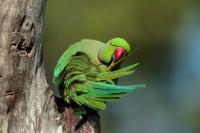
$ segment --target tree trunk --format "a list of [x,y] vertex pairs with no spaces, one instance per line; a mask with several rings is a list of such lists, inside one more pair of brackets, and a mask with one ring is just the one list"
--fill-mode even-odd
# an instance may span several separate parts
[[72,133],[76,132],[85,133],[93,133],[100,132],[100,127],[98,114],[91,115],[86,118],[82,118],[78,116],[73,115],[71,107],[66,107],[64,102],[60,99],[55,99],[51,90],[46,83],[42,54],[42,43],[43,23],[45,6],[46,0],[0,0],[0,133],[41,133],[39,132],[48,133],[63,133],[61,132]]

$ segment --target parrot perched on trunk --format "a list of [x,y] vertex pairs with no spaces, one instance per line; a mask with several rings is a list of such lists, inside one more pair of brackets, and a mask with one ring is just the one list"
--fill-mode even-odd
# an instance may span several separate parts
[[122,96],[126,96],[128,93],[140,88],[144,88],[145,84],[140,84],[128,86],[120,86],[116,85],[116,80],[118,78],[132,74],[134,72],[133,68],[139,64],[137,63],[124,68],[118,69],[121,63],[131,52],[131,47],[127,41],[121,38],[114,38],[105,43],[95,40],[88,39],[84,39],[79,42],[72,44],[63,54],[60,58],[54,70],[53,83],[58,87],[55,91],[59,92],[61,98],[69,104],[76,104],[79,111],[81,110],[82,114],[87,113],[87,110],[93,110],[95,111],[104,110],[107,102],[118,101]]

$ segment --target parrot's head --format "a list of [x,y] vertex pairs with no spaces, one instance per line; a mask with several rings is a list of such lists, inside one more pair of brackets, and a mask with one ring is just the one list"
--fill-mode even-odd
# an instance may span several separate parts
[[99,57],[100,61],[106,64],[110,64],[112,62],[116,62],[130,53],[131,49],[129,43],[125,40],[121,38],[114,38],[110,40],[105,44],[107,45],[102,46],[99,51]]

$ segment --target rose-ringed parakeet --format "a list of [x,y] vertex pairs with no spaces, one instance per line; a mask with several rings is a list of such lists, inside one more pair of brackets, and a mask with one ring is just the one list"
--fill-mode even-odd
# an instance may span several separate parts
[[114,79],[134,73],[134,67],[138,64],[134,64],[124,68],[119,69],[119,66],[123,60],[127,58],[131,51],[129,43],[125,40],[121,38],[114,38],[105,43],[95,40],[85,39],[71,45],[63,54],[58,61],[54,71],[53,83],[57,86],[57,90],[60,94],[62,99],[69,104],[74,103],[78,106],[82,113],[87,113],[88,108],[96,111],[100,110],[104,110],[106,106],[106,102],[114,101],[119,100],[122,96],[126,96],[126,94],[140,88],[144,88],[144,84],[140,84],[128,86],[117,86]]

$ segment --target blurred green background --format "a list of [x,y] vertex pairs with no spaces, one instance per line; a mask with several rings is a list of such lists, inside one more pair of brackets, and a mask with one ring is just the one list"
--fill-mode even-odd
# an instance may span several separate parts
[[48,0],[46,11],[44,35],[44,55],[46,74],[49,84],[51,83],[53,69],[58,59],[68,46],[70,44],[78,41],[83,38],[87,38],[99,40],[105,42],[113,37],[123,37],[136,49],[135,53],[123,64],[125,65],[140,62],[140,66],[138,67],[136,72],[133,76],[125,77],[119,80],[119,84],[123,85],[127,85],[135,83],[145,83],[147,87],[132,94],[124,98],[117,103],[109,103],[106,110],[101,112],[102,129],[102,133],[200,133],[200,51],[200,1],[184,0],[170,0],[166,1],[156,0],[94,0]]

